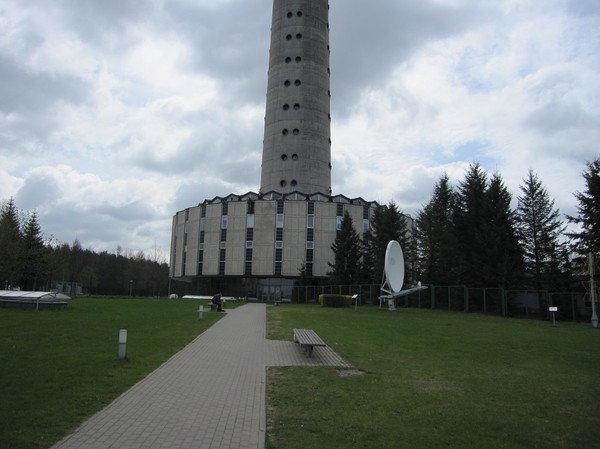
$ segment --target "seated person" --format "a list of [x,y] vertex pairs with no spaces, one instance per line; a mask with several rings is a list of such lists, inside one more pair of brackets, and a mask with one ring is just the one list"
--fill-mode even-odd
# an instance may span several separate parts
[[217,311],[221,312],[223,311],[222,304],[221,293],[218,293],[214,295],[211,302],[215,305],[217,306]]

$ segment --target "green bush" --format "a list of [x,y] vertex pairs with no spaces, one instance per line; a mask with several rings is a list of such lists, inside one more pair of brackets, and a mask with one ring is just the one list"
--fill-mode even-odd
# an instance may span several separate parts
[[324,307],[334,307],[332,308],[350,307],[352,304],[352,296],[346,295],[324,294],[319,294],[319,304]]

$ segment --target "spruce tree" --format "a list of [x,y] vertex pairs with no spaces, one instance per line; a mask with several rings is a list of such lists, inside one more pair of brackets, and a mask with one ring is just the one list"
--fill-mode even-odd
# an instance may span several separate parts
[[456,259],[455,270],[457,282],[473,287],[483,287],[485,283],[482,267],[485,260],[484,250],[488,240],[487,230],[484,225],[486,218],[486,206],[487,174],[478,162],[470,165],[464,179],[458,186],[453,216],[454,230],[454,236],[456,240]]
[[0,281],[2,284],[1,288],[15,287],[19,285],[22,278],[24,261],[23,240],[20,223],[19,213],[12,197],[8,202],[4,204],[0,212]]
[[583,174],[585,182],[585,190],[574,194],[578,202],[577,211],[577,216],[567,216],[568,221],[579,226],[581,230],[568,233],[567,235],[573,239],[573,250],[577,253],[583,256],[590,252],[597,254],[600,253],[600,158],[596,158],[594,161],[586,163],[586,170]]
[[[520,187],[522,194],[518,199],[517,218],[519,233],[519,240],[524,253],[524,266],[526,274],[538,292],[550,288],[554,285],[564,257],[564,244],[560,242],[560,237],[566,228],[560,218],[560,213],[535,173],[531,169]],[[540,311],[547,309],[544,301],[544,297],[541,293],[538,295]]]
[[[385,254],[388,244],[391,240],[395,240],[399,242],[404,252],[405,258],[405,264],[409,271],[414,262],[407,258],[411,249],[409,237],[407,230],[406,218],[399,209],[397,205],[392,201],[386,206],[380,206],[376,208],[373,218],[370,224],[370,228],[366,238],[368,250],[370,255],[369,259],[372,264],[372,283],[380,283],[383,274]],[[405,278],[408,282],[411,276]]]
[[45,265],[46,257],[44,244],[40,225],[35,210],[30,216],[25,225],[23,232],[24,268],[24,283],[26,289],[33,290],[37,290]]
[[431,199],[418,214],[416,221],[417,234],[416,236],[419,271],[423,281],[440,285],[453,283],[454,249],[454,238],[452,217],[454,206],[454,192],[448,176],[444,173],[436,185]]
[[505,288],[516,285],[521,276],[522,268],[522,251],[519,245],[515,214],[511,207],[512,196],[506,187],[499,173],[495,173],[492,177],[485,194],[484,220],[481,225],[486,237],[485,244],[480,249],[483,256],[482,264],[483,282],[485,286]]
[[334,263],[327,263],[333,270],[329,273],[332,283],[338,285],[348,285],[360,283],[361,267],[362,245],[361,240],[354,227],[352,218],[346,210],[343,217],[340,230],[337,233],[336,238],[331,247],[334,254]]

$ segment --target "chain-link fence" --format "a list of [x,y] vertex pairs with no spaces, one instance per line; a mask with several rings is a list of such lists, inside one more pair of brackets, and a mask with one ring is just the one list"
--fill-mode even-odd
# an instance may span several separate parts
[[[511,290],[499,288],[469,288],[463,285],[435,286],[430,285],[427,289],[419,291],[397,298],[396,307],[408,307],[500,315],[503,316],[546,319],[550,317],[548,307],[558,307],[556,319],[566,321],[585,321],[591,319],[592,311],[591,302],[584,292],[555,292],[528,290]],[[369,285],[347,285],[297,286],[293,288],[292,302],[302,304],[317,303],[319,294],[329,294],[358,295],[358,305],[379,305],[380,285]]]

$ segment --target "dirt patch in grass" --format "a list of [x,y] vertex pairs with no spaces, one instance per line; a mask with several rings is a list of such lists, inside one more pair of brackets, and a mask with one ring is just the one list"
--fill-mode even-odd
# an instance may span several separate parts
[[358,369],[340,369],[336,370],[336,375],[339,377],[346,377],[359,376],[366,375],[366,372],[363,371]]

